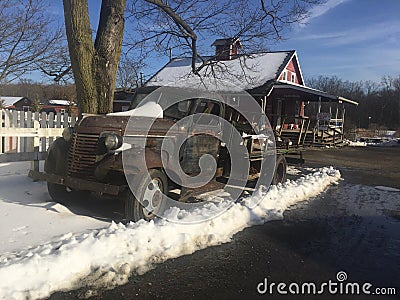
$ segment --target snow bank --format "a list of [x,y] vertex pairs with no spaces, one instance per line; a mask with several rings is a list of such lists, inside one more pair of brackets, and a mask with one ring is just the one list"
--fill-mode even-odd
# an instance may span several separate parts
[[[320,169],[295,181],[287,181],[285,184],[271,187],[268,192],[260,190],[255,195],[245,198],[239,203],[235,204],[223,214],[207,222],[188,225],[160,220],[148,222],[142,221],[126,225],[113,223],[107,228],[77,235],[68,234],[57,240],[29,250],[6,256],[0,256],[0,299],[33,299],[47,297],[54,291],[74,289],[84,285],[94,289],[101,287],[112,287],[126,282],[131,274],[141,274],[152,268],[155,264],[211,246],[229,242],[234,234],[250,226],[264,223],[271,220],[283,218],[283,212],[291,205],[317,195],[323,191],[331,184],[338,183],[341,173],[331,167]],[[209,203],[206,207],[189,212],[177,209],[170,209],[169,217],[175,220],[188,221],[194,220],[225,203]],[[253,203],[257,203],[261,200],[257,206],[251,209]]]
[[286,173],[290,175],[299,175],[303,172],[301,170],[293,166],[287,166],[287,170]]

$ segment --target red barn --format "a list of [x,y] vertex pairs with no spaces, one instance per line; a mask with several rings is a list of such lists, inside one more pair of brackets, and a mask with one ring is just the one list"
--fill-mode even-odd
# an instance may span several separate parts
[[[304,81],[297,54],[295,50],[266,52],[247,55],[239,55],[237,51],[240,47],[240,41],[233,39],[221,39],[214,41],[215,51],[215,56],[207,57],[211,67],[204,68],[199,72],[203,78],[212,77],[231,83],[234,87],[248,92],[256,99],[267,115],[273,128],[282,139],[290,140],[291,144],[298,145],[306,143],[337,144],[343,140],[344,108],[344,103],[358,105],[354,101],[335,95],[330,95],[325,92],[306,87]],[[192,76],[191,64],[192,58],[174,58],[146,82],[145,86],[153,87],[162,86],[179,86],[179,82],[184,78]],[[305,116],[305,105],[314,101],[318,107],[316,115]],[[322,113],[321,108],[323,102],[330,103],[328,112]],[[199,59],[198,66],[202,63]],[[218,63],[219,59],[224,61]]]
[[78,109],[77,105],[73,103],[72,105],[71,105],[69,100],[57,99],[50,99],[52,100],[48,100],[43,104],[41,104],[41,108],[40,112],[44,112],[48,113],[52,112],[56,114],[59,113],[65,114],[66,113],[70,110],[77,116],[78,116]]

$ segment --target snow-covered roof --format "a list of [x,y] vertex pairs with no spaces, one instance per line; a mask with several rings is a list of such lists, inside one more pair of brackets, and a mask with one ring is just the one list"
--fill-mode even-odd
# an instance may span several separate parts
[[52,105],[62,105],[66,106],[70,105],[70,102],[67,100],[51,99],[52,100],[48,100],[48,103]]
[[0,101],[3,100],[4,100],[4,105],[7,106],[11,106],[18,101],[24,98],[25,97],[9,97],[5,96],[7,97],[0,96]]
[[[192,73],[191,66],[191,58],[176,58],[172,60],[152,77],[145,85],[148,86],[176,86],[180,87],[185,84],[184,79],[188,80],[209,81],[206,83],[217,80],[228,82],[239,89],[243,90],[247,90],[262,86],[270,80],[277,80],[279,76],[290,60],[295,55],[295,51],[280,51],[278,52],[270,52],[248,55],[250,56],[240,56],[234,59],[225,61],[220,61],[215,64],[204,67],[200,72],[200,77]],[[200,66],[201,62],[200,60],[195,65]]]

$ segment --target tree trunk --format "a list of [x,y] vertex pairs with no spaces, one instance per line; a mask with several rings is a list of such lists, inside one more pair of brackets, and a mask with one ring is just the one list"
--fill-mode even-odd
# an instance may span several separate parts
[[91,32],[87,1],[75,0],[63,0],[66,31],[71,63],[72,66],[77,93],[77,101],[80,115],[82,112],[89,113],[97,113],[97,97],[96,84],[94,80],[93,61],[95,51]]
[[102,3],[99,23],[95,43],[93,41],[88,10],[88,2],[80,0],[63,0],[66,30],[71,61],[77,92],[77,100],[80,114],[85,113],[107,113],[112,112],[115,84],[116,86],[116,76],[122,45],[122,41],[124,29],[124,13],[126,0],[103,0]]
[[124,20],[125,0],[102,0],[101,11],[98,29],[95,42],[96,55],[95,59],[96,71],[96,76],[98,99],[98,113],[105,113],[112,112],[113,108],[113,104],[114,92],[116,84],[116,79],[119,60],[121,51],[124,28]]

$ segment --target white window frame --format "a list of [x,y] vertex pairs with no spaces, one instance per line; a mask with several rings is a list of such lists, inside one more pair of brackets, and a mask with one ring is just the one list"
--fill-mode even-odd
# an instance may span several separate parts
[[297,74],[293,73],[291,75],[291,82],[295,83],[296,79],[296,75]]
[[282,78],[283,81],[287,81],[287,71],[285,71],[287,70],[283,71]]

